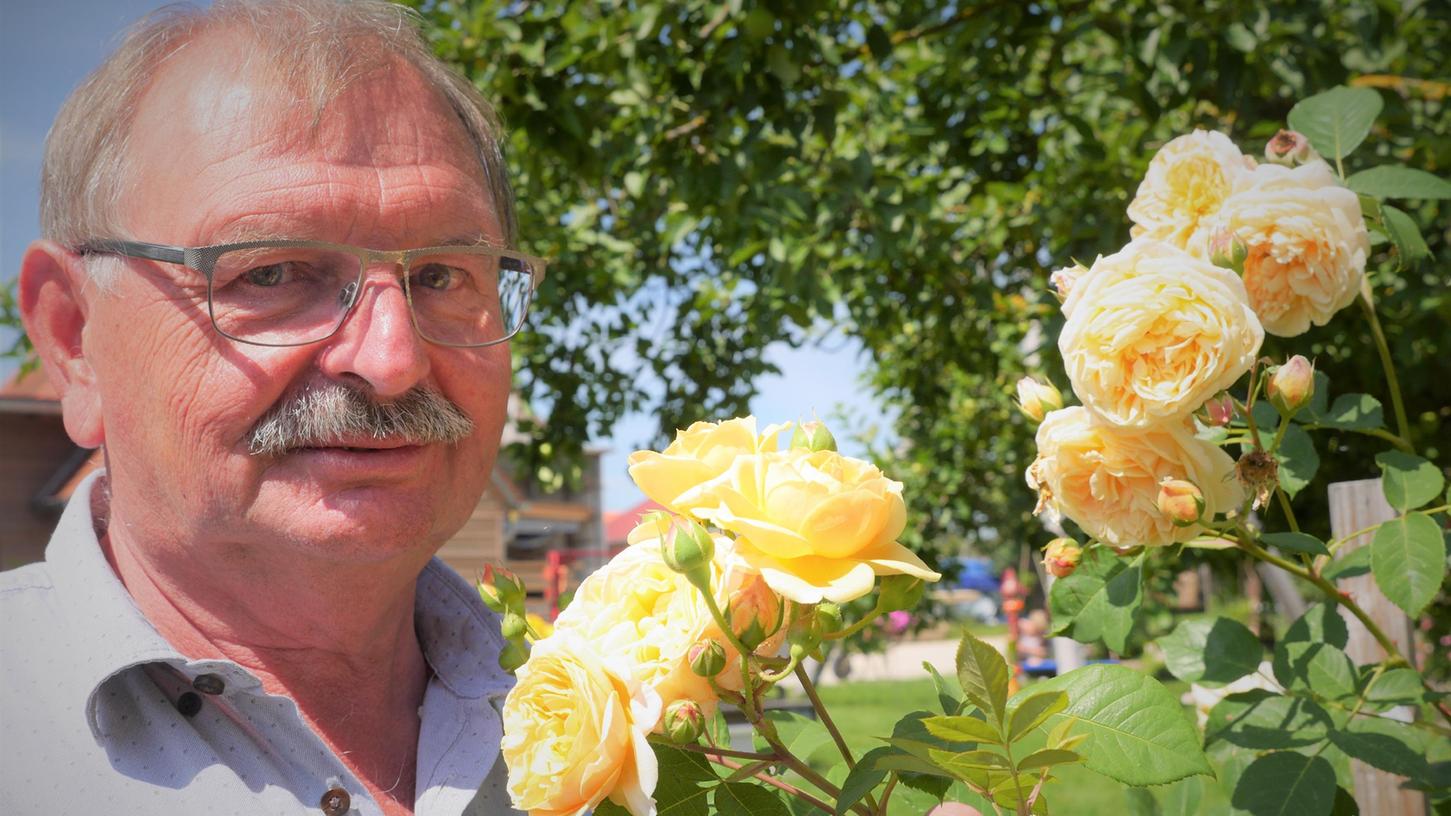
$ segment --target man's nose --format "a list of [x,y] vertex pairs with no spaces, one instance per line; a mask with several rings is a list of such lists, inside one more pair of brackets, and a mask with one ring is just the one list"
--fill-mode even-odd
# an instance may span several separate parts
[[409,306],[401,282],[395,274],[378,274],[384,271],[381,267],[365,277],[358,292],[354,283],[338,295],[341,302],[357,301],[334,336],[328,340],[318,362],[325,374],[339,380],[362,380],[379,399],[389,399],[401,396],[422,382],[429,372],[429,359],[423,341],[415,331]]

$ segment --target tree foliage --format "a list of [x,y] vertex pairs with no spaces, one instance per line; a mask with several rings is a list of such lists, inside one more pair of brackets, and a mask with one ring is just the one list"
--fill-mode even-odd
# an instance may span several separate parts
[[[1281,127],[1294,100],[1342,83],[1378,88],[1387,106],[1366,149],[1439,174],[1451,161],[1451,120],[1441,71],[1451,20],[1436,4],[1316,1],[1269,5],[1238,0],[1183,4],[1148,2],[682,2],[572,3],[554,2],[421,2],[437,52],[464,69],[497,104],[508,122],[525,245],[558,259],[531,332],[516,344],[520,387],[550,411],[536,441],[535,461],[575,451],[630,409],[657,412],[662,434],[691,420],[743,412],[771,341],[799,342],[823,319],[860,338],[873,360],[869,389],[896,411],[896,472],[910,483],[916,543],[948,551],[970,544],[1009,558],[1037,526],[1022,481],[1032,433],[1012,409],[1009,386],[1024,370],[1057,370],[1057,309],[1044,291],[1049,270],[1128,240],[1123,211],[1154,147],[1194,126],[1224,130],[1241,142],[1254,142]],[[1373,278],[1397,357],[1413,372],[1441,366],[1451,342],[1446,235],[1427,235],[1431,261],[1409,270],[1377,269]],[[1310,337],[1317,364],[1350,390],[1377,393],[1363,325],[1348,313]],[[1412,405],[1451,406],[1451,380],[1423,375],[1406,384]],[[1352,477],[1375,473],[1365,448],[1344,439],[1325,465]],[[1451,447],[1444,411],[1415,417],[1419,442],[1433,450]],[[1434,223],[1436,202],[1407,201],[1405,211],[1421,225]]]

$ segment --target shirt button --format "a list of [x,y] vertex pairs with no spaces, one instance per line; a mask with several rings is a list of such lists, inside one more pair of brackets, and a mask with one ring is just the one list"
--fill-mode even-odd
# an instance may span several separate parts
[[193,681],[193,687],[196,691],[213,696],[222,694],[225,689],[225,682],[219,675],[207,673],[198,675]]
[[350,795],[340,787],[335,787],[328,790],[321,798],[320,805],[322,812],[327,816],[343,816],[350,808]]
[[184,716],[190,718],[196,715],[202,709],[202,701],[199,695],[193,692],[188,691],[180,695],[176,702],[176,709]]

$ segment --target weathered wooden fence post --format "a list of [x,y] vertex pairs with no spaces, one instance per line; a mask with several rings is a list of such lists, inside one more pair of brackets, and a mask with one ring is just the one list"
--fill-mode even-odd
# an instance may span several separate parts
[[[1379,478],[1329,484],[1329,496],[1332,536],[1339,539],[1397,516],[1386,501]],[[1383,814],[1387,816],[1425,816],[1428,812],[1426,796],[1419,792],[1400,788],[1404,778],[1377,769],[1353,759],[1351,764],[1355,790],[1354,795],[1362,814]],[[1370,572],[1361,575],[1344,578],[1336,582],[1342,591],[1349,593],[1392,640],[1403,655],[1412,656],[1412,624],[1408,617],[1381,593]],[[1342,608],[1341,613],[1348,625],[1349,637],[1346,652],[1358,664],[1378,662],[1385,657],[1385,652],[1363,625]],[[1349,540],[1335,554],[1340,557],[1371,543],[1374,533],[1366,533]],[[1410,721],[1417,713],[1407,705],[1388,712],[1388,716]]]

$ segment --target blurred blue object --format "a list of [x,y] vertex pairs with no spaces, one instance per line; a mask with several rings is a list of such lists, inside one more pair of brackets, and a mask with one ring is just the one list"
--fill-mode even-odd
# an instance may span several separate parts
[[999,591],[1000,583],[999,579],[994,573],[989,559],[977,557],[959,557],[953,560],[959,565],[957,580],[957,587],[974,590],[985,593],[995,594]]

